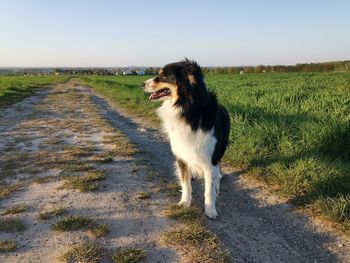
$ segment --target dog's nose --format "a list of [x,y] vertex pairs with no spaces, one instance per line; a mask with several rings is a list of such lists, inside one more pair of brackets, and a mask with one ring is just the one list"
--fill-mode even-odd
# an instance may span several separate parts
[[141,85],[142,88],[146,87],[145,86],[145,82],[142,82]]

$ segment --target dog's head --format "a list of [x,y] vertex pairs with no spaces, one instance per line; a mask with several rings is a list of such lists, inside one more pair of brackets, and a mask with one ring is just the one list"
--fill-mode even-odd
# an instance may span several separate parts
[[177,103],[181,100],[192,100],[194,94],[200,92],[200,89],[206,89],[204,84],[201,70],[198,64],[194,61],[190,61],[186,59],[186,60],[178,62],[168,64],[162,68],[157,76],[142,83],[142,87],[145,92],[150,93],[149,99],[152,101],[165,100],[169,100],[173,102],[173,104]]

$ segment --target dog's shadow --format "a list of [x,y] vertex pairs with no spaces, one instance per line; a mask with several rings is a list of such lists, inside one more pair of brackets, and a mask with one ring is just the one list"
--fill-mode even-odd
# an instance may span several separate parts
[[[316,232],[311,228],[310,219],[300,213],[295,212],[292,205],[282,202],[277,201],[273,204],[267,204],[264,200],[260,200],[256,197],[261,190],[253,187],[244,187],[240,179],[240,173],[230,173],[224,175],[221,180],[220,191],[217,201],[217,208],[219,216],[216,220],[207,220],[208,227],[215,233],[216,233],[225,246],[230,250],[232,258],[239,262],[310,262],[311,258],[313,262],[339,262],[338,256],[325,247],[336,240],[325,233]],[[201,180],[192,180],[193,190],[193,197],[194,205],[201,208],[204,212],[204,203],[203,184]],[[271,197],[262,195],[264,198],[268,199]]]

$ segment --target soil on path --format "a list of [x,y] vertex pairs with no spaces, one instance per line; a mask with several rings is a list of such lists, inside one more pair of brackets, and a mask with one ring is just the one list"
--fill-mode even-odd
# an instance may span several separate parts
[[[12,240],[18,244],[18,249],[14,252],[0,254],[0,262],[55,262],[59,255],[74,245],[89,240],[93,240],[111,251],[120,247],[131,246],[146,249],[147,255],[143,262],[178,262],[179,258],[176,251],[159,245],[159,234],[171,224],[161,213],[164,208],[170,202],[155,190],[160,179],[155,176],[155,172],[147,165],[148,157],[143,153],[133,153],[133,146],[123,135],[104,120],[99,110],[92,101],[89,91],[73,82],[62,85],[55,85],[0,112],[0,178],[2,186],[16,185],[18,189],[9,195],[0,198],[1,213],[13,205],[24,204],[27,210],[18,214],[0,215],[0,220],[19,219],[25,224],[25,230],[17,232],[0,232],[0,240]],[[100,224],[106,224],[109,230],[108,234],[104,237],[96,239],[87,230],[60,232],[52,230],[52,224],[69,215],[89,217]],[[94,172],[103,172],[106,178],[97,184],[98,190],[83,192],[78,190],[61,188],[65,177]],[[66,208],[67,214],[47,220],[38,220],[39,213],[60,207]],[[139,192],[151,192],[151,198],[142,201],[137,196]]]

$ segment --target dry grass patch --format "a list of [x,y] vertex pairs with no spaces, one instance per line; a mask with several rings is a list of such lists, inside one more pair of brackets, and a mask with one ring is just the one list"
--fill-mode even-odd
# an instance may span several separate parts
[[52,229],[56,231],[75,231],[89,228],[95,222],[93,219],[81,216],[69,216],[57,222],[52,225]]
[[85,242],[85,243],[77,245],[74,246],[64,253],[57,259],[62,262],[68,262],[91,263],[95,263],[99,261],[103,256],[104,252],[104,248],[103,250],[100,245],[92,242]]
[[23,186],[23,184],[14,184],[12,185],[5,186],[1,188],[0,189],[0,199],[3,199],[7,197],[11,194],[20,190]]
[[7,252],[12,252],[16,250],[17,248],[17,244],[15,242],[8,240],[0,240],[0,253]]
[[96,162],[106,163],[111,162],[112,162],[115,155],[116,154],[112,151],[108,151],[106,152],[98,153],[93,155],[89,160]]
[[169,218],[178,220],[187,221],[195,221],[200,219],[200,215],[197,209],[192,207],[186,207],[177,205],[173,205],[164,210],[164,212],[165,216]]
[[25,211],[26,211],[27,207],[25,204],[17,204],[19,205],[15,205],[6,209],[2,214],[1,212],[1,215],[16,214],[21,213]]
[[162,233],[161,240],[164,244],[174,247],[180,250],[183,255],[183,262],[200,262],[217,263],[230,262],[229,252],[223,249],[222,245],[216,235],[210,232],[205,226],[200,213],[197,208],[172,205],[163,211],[164,215],[167,217],[178,221],[179,223],[169,230]]
[[44,141],[43,140],[43,144],[48,145],[52,145],[63,144],[64,142],[64,140],[59,138],[51,138],[49,139],[48,139]]
[[143,259],[146,255],[146,251],[142,249],[133,247],[122,247],[124,248],[119,248],[114,254],[113,252],[112,258],[115,263],[134,263],[138,262]]
[[112,144],[114,147],[113,151],[116,155],[123,156],[131,156],[139,152],[138,151],[138,150],[135,144],[134,144],[124,135],[120,133],[115,133],[117,134],[109,135],[105,135],[102,140],[103,145],[104,144]]
[[70,231],[87,230],[91,233],[92,233],[94,237],[100,237],[105,236],[108,232],[108,228],[106,224],[97,224],[95,220],[87,217],[79,216],[69,216],[57,222],[52,225],[52,229],[56,231]]
[[67,213],[67,212],[66,208],[62,207],[56,207],[58,208],[54,208],[54,209],[39,213],[37,217],[40,220],[45,220],[50,219],[54,217],[62,215]]
[[158,174],[157,172],[153,170],[148,167],[147,166],[146,171],[145,180],[148,181],[153,181],[157,176],[158,178]]
[[168,195],[178,195],[181,191],[181,187],[178,183],[172,182],[173,183],[164,182],[162,183],[160,183],[157,188],[158,192],[164,193]]
[[65,153],[75,157],[87,157],[92,155],[96,150],[96,149],[94,146],[90,145],[86,145],[84,146],[67,146],[64,151]]
[[229,262],[228,251],[222,250],[220,242],[216,236],[212,233],[205,227],[196,221],[195,223],[187,223],[178,225],[167,231],[162,233],[161,240],[164,244],[172,246],[180,249],[184,256],[184,262],[203,262],[218,263]]
[[59,188],[71,189],[75,189],[83,191],[88,191],[95,190],[99,187],[98,186],[97,182],[102,180],[106,178],[104,172],[100,171],[94,171],[92,172],[87,172],[87,173],[83,175],[73,176],[69,176],[65,177],[63,185]]
[[109,231],[107,225],[105,224],[98,224],[94,223],[96,224],[92,224],[90,228],[88,229],[89,231],[94,237],[99,238],[107,235]]
[[12,232],[16,232],[25,230],[26,228],[22,221],[17,219],[0,219],[0,232],[8,232],[6,233]]
[[149,199],[151,197],[151,193],[149,192],[141,192],[137,194],[137,198],[140,199]]
[[45,176],[43,177],[38,177],[32,180],[32,183],[37,184],[42,184],[50,182],[56,179],[58,179],[62,177],[60,176]]
[[86,172],[94,170],[94,166],[92,164],[81,161],[76,161],[76,160],[72,162],[67,164],[68,165],[58,166],[61,168],[66,172]]

